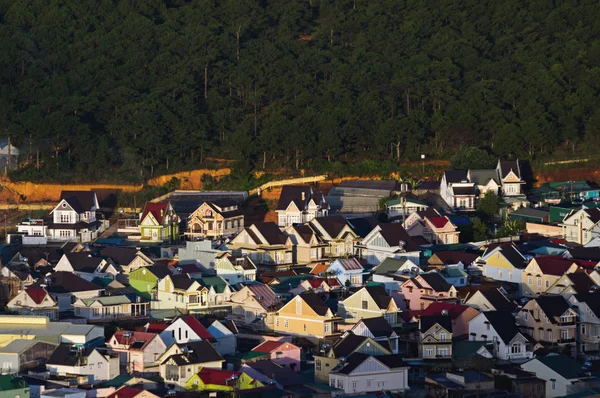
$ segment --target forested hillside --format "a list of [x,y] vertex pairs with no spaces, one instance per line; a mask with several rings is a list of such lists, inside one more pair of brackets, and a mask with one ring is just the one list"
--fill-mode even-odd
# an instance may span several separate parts
[[[336,0],[199,0],[193,1],[175,0],[0,0],[0,137],[9,136],[27,158],[30,148],[41,148],[41,170],[28,172],[51,176],[64,171],[99,179],[108,175],[144,177],[185,168],[206,166],[206,156],[241,160],[240,167],[256,169],[274,167],[325,169],[330,162],[351,162],[358,158],[411,160],[426,152],[429,157],[447,157],[463,146],[487,147],[495,156],[540,156],[561,147],[587,151],[600,148],[600,3],[596,0]],[[31,161],[35,164],[36,150],[31,150]]]

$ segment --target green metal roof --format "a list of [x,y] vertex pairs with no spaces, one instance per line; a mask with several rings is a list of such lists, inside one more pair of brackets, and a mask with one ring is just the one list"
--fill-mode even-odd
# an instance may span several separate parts
[[21,378],[16,375],[0,375],[0,391],[8,391],[27,388],[29,387],[27,383]]
[[385,274],[389,272],[395,272],[402,267],[407,260],[406,258],[400,258],[400,259],[388,257],[382,261],[379,265],[374,268],[374,272],[378,274]]
[[[417,199],[411,198],[406,198],[406,203],[412,203],[423,206],[430,206],[425,202]],[[386,206],[392,206],[396,205],[401,204],[401,199],[400,198],[396,199],[390,200],[386,202]]]
[[548,355],[544,357],[537,357],[534,359],[539,361],[566,379],[576,379],[581,377],[581,364],[571,357],[563,354],[557,355]]
[[104,388],[105,387],[120,387],[124,385],[130,380],[133,378],[131,375],[126,374],[122,374],[102,384]]
[[97,301],[104,305],[111,305],[128,304],[132,302],[125,296],[107,296],[94,298],[84,299],[80,300],[88,307]]
[[223,293],[228,285],[226,281],[220,277],[216,276],[214,277],[205,277],[194,279],[195,280],[203,286],[208,288],[209,287],[213,287],[217,294],[218,293]]
[[445,267],[442,271],[445,275],[447,277],[464,277],[468,275],[465,271],[458,267],[454,266],[452,267]]

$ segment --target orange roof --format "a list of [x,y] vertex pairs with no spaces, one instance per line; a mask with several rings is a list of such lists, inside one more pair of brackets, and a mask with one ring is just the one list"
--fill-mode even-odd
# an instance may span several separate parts
[[326,272],[329,267],[329,265],[327,264],[321,264],[321,263],[315,265],[310,272],[310,274],[317,275],[322,274],[320,273]]

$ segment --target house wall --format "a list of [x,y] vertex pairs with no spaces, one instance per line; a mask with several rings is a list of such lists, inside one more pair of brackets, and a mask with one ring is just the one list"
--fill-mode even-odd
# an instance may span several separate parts
[[[572,325],[562,326],[552,323],[544,316],[542,311],[534,300],[528,302],[516,316],[517,322],[520,329],[537,341],[543,343],[562,344],[574,344],[574,341],[577,336],[576,322],[574,321]],[[561,330],[566,330],[567,341],[562,341],[561,334]]]
[[203,340],[191,328],[191,327],[180,318],[167,327],[165,330],[160,333],[160,337],[168,348],[174,343],[178,343],[181,344]]
[[[367,293],[366,289],[361,289],[350,297],[338,303],[338,309],[339,315],[349,323],[355,323],[362,319],[374,318],[384,316],[388,322],[388,323],[393,324],[397,323],[397,311],[395,310],[380,309],[371,296]],[[363,310],[363,301],[367,301],[367,308]],[[393,300],[389,305],[396,310]]]
[[[522,282],[521,289],[522,295],[529,297],[536,297],[542,294],[556,282],[561,277],[556,275],[544,274],[537,264],[534,258],[527,267],[522,271]],[[578,267],[574,264],[566,273],[574,272]]]
[[51,364],[46,364],[47,367],[51,375],[62,376],[69,374],[85,375],[90,376],[90,383],[95,384],[104,381],[110,380],[119,375],[119,360],[116,358],[109,360],[96,351],[93,351],[87,359],[86,365],[82,366],[70,366]]
[[59,311],[60,312],[68,311],[73,309],[73,304],[77,299],[81,299],[98,297],[103,290],[102,288],[98,290],[70,293],[52,294],[52,296],[55,296],[55,301],[58,303]]
[[295,371],[300,371],[301,357],[301,348],[292,344],[285,343],[280,346],[277,351],[271,353],[270,358],[273,362],[285,367],[288,367]]
[[341,373],[330,374],[329,379],[329,385],[341,389],[347,394],[351,394],[378,391],[403,391],[408,389],[408,368],[402,368],[390,370],[378,364],[370,362],[374,360],[367,360],[349,375],[339,374]]
[[493,326],[488,321],[484,314],[480,314],[474,318],[469,323],[469,341],[494,341],[496,344],[493,354],[503,360],[517,360],[517,361],[532,357],[532,353],[527,351],[525,339],[518,339],[514,342],[521,344],[521,353],[511,353],[511,347],[507,346]]
[[[364,271],[362,268],[358,270],[346,270],[338,261],[334,261],[331,265],[326,271],[334,274],[343,287],[347,284],[347,282],[354,286],[358,286],[362,285],[363,278],[362,275]],[[354,277],[354,282],[353,279],[353,275]]]
[[237,337],[228,329],[219,322],[217,321],[212,323],[208,329],[209,333],[217,340],[213,345],[217,352],[223,356],[226,355],[235,354],[237,347]]
[[296,334],[306,336],[312,336],[321,338],[334,334],[335,330],[335,326],[332,319],[328,315],[322,316],[317,315],[299,296],[289,302],[282,308],[279,311],[275,317],[274,331],[286,334]]
[[[523,370],[535,373],[537,377],[546,381],[546,398],[552,398],[566,396],[568,387],[571,383],[560,375],[537,360],[533,360],[520,365]],[[550,380],[554,380],[554,383]]]

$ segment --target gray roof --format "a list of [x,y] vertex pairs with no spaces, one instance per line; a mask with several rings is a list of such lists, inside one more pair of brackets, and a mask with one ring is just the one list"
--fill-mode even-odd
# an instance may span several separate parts
[[549,212],[545,210],[529,208],[521,208],[517,210],[509,214],[511,215],[508,216],[519,216],[535,218],[545,218],[549,217]]
[[581,364],[571,357],[563,354],[551,354],[544,357],[540,357],[538,356],[532,360],[537,360],[565,378],[566,379],[574,379],[579,378],[584,376],[581,371],[582,367]]
[[470,181],[478,185],[486,185],[491,180],[496,181],[494,182],[499,183],[497,169],[475,169],[473,170],[469,170]]

